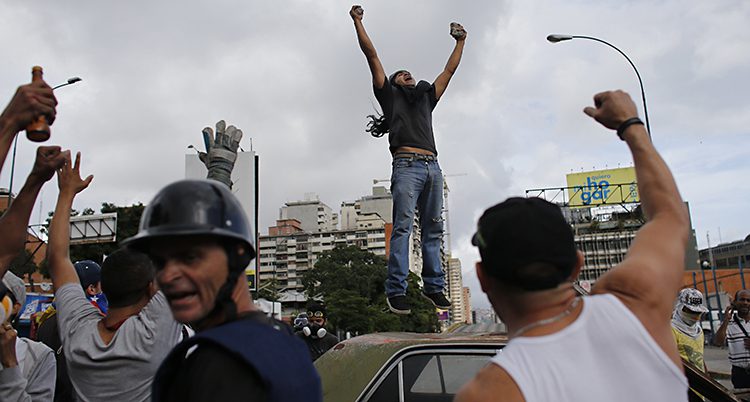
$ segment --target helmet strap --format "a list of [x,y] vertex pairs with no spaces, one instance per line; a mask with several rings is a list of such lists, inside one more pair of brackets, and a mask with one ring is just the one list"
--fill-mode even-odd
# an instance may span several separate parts
[[221,287],[217,296],[215,310],[223,312],[224,322],[229,322],[234,321],[237,317],[237,307],[232,298],[232,293],[237,282],[237,275],[230,271],[226,282]]
[[226,281],[220,288],[217,294],[213,310],[205,317],[196,323],[200,328],[202,323],[207,323],[211,322],[218,317],[222,317],[222,322],[229,322],[234,321],[237,317],[237,308],[236,304],[232,298],[233,291],[241,272],[239,265],[240,258],[237,254],[236,246],[233,244],[228,244],[224,246],[227,257],[228,275]]

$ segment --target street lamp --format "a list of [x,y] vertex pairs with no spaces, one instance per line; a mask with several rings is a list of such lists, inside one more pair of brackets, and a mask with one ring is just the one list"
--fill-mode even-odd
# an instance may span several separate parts
[[547,40],[552,43],[556,43],[576,39],[586,39],[596,41],[604,44],[612,48],[622,55],[629,62],[636,74],[639,81],[646,123],[646,127],[650,138],[651,138],[651,133],[647,108],[644,88],[641,77],[636,67],[630,58],[625,53],[615,46],[608,42],[598,38],[594,37],[578,35],[552,34],[547,36]]
[[719,320],[723,320],[723,311],[719,294],[719,290],[716,275],[716,269],[715,265],[711,265],[708,261],[703,261],[701,265],[702,265],[702,270],[711,269],[714,285],[714,292],[717,302]]
[[[8,203],[10,204],[12,193],[14,173],[17,145],[18,139],[18,135],[15,136],[14,143],[12,159],[9,185],[8,198]],[[53,90],[69,85],[74,84],[83,80],[79,77],[71,77],[64,83],[56,86],[52,88]]]
[[72,77],[67,80],[67,82],[58,85],[52,88],[53,90],[69,85],[76,83],[83,80],[79,77]]

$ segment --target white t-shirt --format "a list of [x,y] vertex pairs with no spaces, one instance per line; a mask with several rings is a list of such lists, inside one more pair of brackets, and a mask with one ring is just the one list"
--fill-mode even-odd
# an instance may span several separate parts
[[515,381],[527,402],[568,401],[572,402],[603,401],[613,402],[650,401],[687,401],[688,383],[682,372],[653,339],[636,316],[616,296],[607,294],[583,297],[583,309],[579,317],[567,327],[553,334],[535,337],[521,337],[513,339],[491,361],[504,369]]
[[750,322],[740,318],[736,314],[732,317],[728,326],[726,336],[729,353],[728,355],[731,365],[746,368],[750,367],[750,351],[745,347],[744,340],[746,338],[745,334],[740,327],[740,325],[744,328],[746,332],[750,333]]
[[167,302],[162,292],[158,292],[143,309],[140,313],[128,318],[116,332],[109,344],[105,343],[99,335],[98,324],[102,317],[97,309],[86,298],[79,283],[68,283],[56,291],[56,301],[60,334],[72,384],[78,399],[84,401],[149,401],[151,394],[151,384],[158,367],[169,352],[180,339],[182,325],[174,320]]

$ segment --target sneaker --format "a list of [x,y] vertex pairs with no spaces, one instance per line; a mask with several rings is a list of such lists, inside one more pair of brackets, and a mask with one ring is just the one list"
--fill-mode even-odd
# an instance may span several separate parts
[[447,299],[443,292],[437,292],[429,294],[422,293],[423,297],[431,301],[434,306],[439,309],[449,309],[452,305],[450,300]]
[[405,295],[400,295],[387,298],[387,303],[389,308],[391,312],[398,314],[406,315],[411,313],[411,310]]

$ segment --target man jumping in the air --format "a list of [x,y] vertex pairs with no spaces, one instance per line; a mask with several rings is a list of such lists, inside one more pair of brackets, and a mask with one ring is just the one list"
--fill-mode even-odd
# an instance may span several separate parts
[[393,230],[391,236],[387,278],[385,285],[387,300],[390,310],[398,314],[408,314],[412,311],[406,299],[407,279],[409,268],[409,239],[416,209],[418,210],[421,233],[423,262],[422,277],[424,284],[423,294],[438,308],[447,309],[452,305],[443,293],[445,282],[440,260],[440,246],[442,231],[441,209],[442,205],[443,177],[436,158],[437,154],[432,126],[432,111],[445,91],[460,62],[467,33],[460,24],[451,23],[451,35],[457,41],[445,67],[432,84],[425,81],[416,81],[408,71],[400,70],[387,77],[376,51],[362,24],[363,9],[356,5],[351,8],[350,14],[353,19],[360,47],[365,55],[372,75],[375,95],[383,111],[383,116],[377,118],[373,116],[367,131],[377,138],[389,132],[390,151],[393,157],[391,183],[393,199]]

